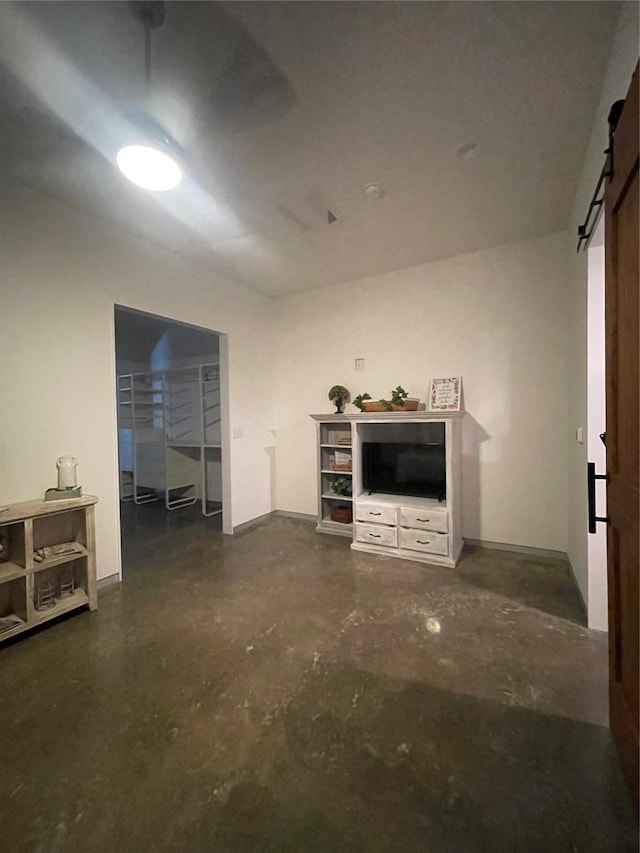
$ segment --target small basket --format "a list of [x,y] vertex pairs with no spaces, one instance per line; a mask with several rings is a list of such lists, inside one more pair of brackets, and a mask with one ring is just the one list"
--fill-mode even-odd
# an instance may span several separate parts
[[347,524],[352,523],[352,507],[332,507],[330,514],[331,520],[335,522]]

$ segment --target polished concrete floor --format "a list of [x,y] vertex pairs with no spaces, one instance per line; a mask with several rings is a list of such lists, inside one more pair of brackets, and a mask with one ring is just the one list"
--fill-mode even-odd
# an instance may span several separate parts
[[0,648],[0,846],[6,851],[107,853],[283,851],[450,853],[473,851],[616,852],[637,850],[637,830],[606,726],[607,658],[605,636],[586,630],[566,564],[497,551],[468,550],[456,571],[351,552],[346,539],[317,534],[309,523],[278,517],[232,540],[200,520],[192,527],[175,517],[154,527],[154,510],[145,510],[127,524],[124,584],[103,591],[97,613],[83,612]]

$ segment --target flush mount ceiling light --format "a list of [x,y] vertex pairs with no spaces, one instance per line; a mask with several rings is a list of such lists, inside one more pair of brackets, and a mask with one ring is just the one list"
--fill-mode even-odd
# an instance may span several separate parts
[[[125,176],[137,186],[154,192],[171,190],[179,184],[182,178],[182,171],[176,159],[171,141],[159,129],[147,130],[142,139],[131,140],[131,144],[121,147],[116,156],[117,165]],[[147,100],[149,96],[151,71],[150,35],[152,30],[164,23],[165,7],[161,0],[132,0],[129,5],[134,17],[143,23],[145,44],[145,81]],[[145,123],[150,126],[150,121]]]
[[151,191],[165,191],[175,188],[181,181],[182,173],[178,164],[170,155],[157,148],[150,145],[129,145],[120,149],[116,157],[117,165],[126,177],[136,185]]

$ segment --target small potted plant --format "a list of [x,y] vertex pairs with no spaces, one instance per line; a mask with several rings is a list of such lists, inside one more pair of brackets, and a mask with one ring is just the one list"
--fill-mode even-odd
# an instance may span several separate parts
[[366,392],[362,393],[364,394],[359,394],[353,401],[353,405],[357,408],[362,412],[366,411],[365,410],[365,401],[371,400],[371,396]]
[[349,402],[350,396],[350,392],[344,386],[338,385],[333,385],[328,393],[328,398],[336,407],[336,414],[340,414],[344,413],[344,407],[347,402]]
[[345,497],[350,497],[352,494],[352,480],[350,477],[342,476],[335,476],[330,484],[330,489],[334,494]]

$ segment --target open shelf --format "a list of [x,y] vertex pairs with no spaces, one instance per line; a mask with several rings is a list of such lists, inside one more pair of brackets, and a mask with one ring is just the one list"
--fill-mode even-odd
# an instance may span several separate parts
[[[90,495],[62,501],[31,501],[10,505],[0,524],[0,619],[13,619],[15,624],[4,630],[0,621],[0,642],[65,613],[87,605],[93,611],[97,606],[95,555],[94,506],[98,500]],[[60,554],[38,562],[32,558],[37,550],[69,542],[79,543],[79,549],[71,553]],[[54,599],[53,606],[40,610],[36,609],[35,602],[48,596]],[[69,595],[62,595],[63,589],[73,589]]]
[[352,523],[350,522],[345,523],[339,522],[332,520],[330,516],[324,516],[321,522],[325,525],[329,525],[336,528],[341,530],[352,529]]
[[2,626],[2,620],[7,617],[0,617],[0,639],[4,640],[21,632],[26,626],[26,620],[21,618],[17,614],[11,613],[10,617],[17,620],[16,624],[10,628],[6,628]]
[[88,554],[86,548],[82,547],[82,550],[54,557],[38,562],[34,560],[33,571],[36,572],[68,563],[87,556]]
[[75,590],[73,594],[64,598],[58,598],[53,606],[44,610],[40,610],[34,609],[33,623],[38,624],[61,615],[88,604],[89,600],[88,596],[85,590],[80,588]]
[[333,521],[328,515],[319,521],[316,529],[320,532],[330,533],[347,537],[352,539],[353,533],[353,523],[342,523]]
[[[352,495],[335,494],[331,489],[331,485],[341,478],[346,478],[350,484],[353,473],[353,448],[351,424],[341,415],[329,415],[325,418],[317,417],[317,468],[318,494],[318,519],[316,528],[318,532],[330,533],[352,538],[353,525],[351,520],[343,522],[331,519],[332,510],[341,509],[339,513],[351,519]],[[336,463],[346,466],[336,468]]]
[[17,577],[6,581],[0,585],[0,618],[9,618],[18,620],[18,623],[13,627],[0,633],[0,637],[4,639],[6,637],[18,633],[20,629],[24,627],[27,620],[26,578],[23,572],[22,577]]
[[183,448],[193,448],[202,446],[200,442],[192,441],[167,441],[167,447]]
[[13,562],[8,561],[0,563],[0,583],[5,583],[19,577],[23,577],[25,574],[25,568]]

